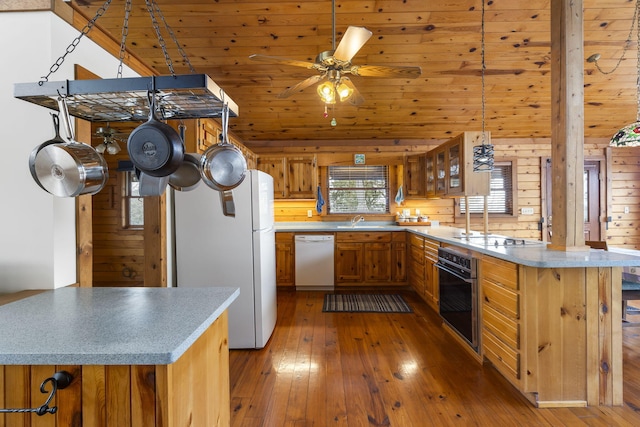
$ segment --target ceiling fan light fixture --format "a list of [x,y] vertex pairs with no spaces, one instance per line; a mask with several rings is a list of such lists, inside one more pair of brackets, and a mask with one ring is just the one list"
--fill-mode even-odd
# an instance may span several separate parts
[[352,95],[354,91],[353,88],[346,84],[342,80],[337,84],[336,89],[337,92],[341,102],[343,102],[349,99]]
[[335,104],[336,100],[336,93],[335,88],[333,82],[329,81],[325,81],[317,87],[317,92],[320,97],[325,104]]
[[113,141],[109,143],[107,148],[106,149],[107,153],[113,155],[114,155],[120,152],[121,150],[121,148],[117,142],[118,141],[113,140]]
[[103,154],[106,150],[107,149],[107,145],[105,142],[101,142],[97,147],[96,145],[96,150],[99,154]]

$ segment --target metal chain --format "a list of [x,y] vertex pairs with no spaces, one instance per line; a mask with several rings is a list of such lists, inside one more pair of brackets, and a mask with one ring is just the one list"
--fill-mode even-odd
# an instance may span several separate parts
[[146,6],[152,22],[153,27],[156,33],[157,38],[160,45],[165,58],[166,65],[168,66],[171,75],[175,77],[175,72],[173,66],[172,61],[168,53],[164,39],[160,31],[159,25],[155,16],[153,8],[151,4],[150,0],[145,0]]
[[156,1],[157,0],[152,0],[152,3],[155,9],[156,14],[160,17],[164,25],[172,40],[175,44],[184,61],[190,69],[190,72],[195,74],[196,72],[189,60],[186,53],[178,41],[176,36],[172,29],[168,24],[161,10]]
[[77,36],[66,49],[65,53],[55,61],[53,65],[51,66],[47,75],[42,77],[38,84],[41,86],[46,82],[48,82],[48,78],[54,73],[58,70],[65,60],[67,55],[74,51],[77,46],[84,35],[90,32],[98,18],[100,18],[107,10],[112,0],[107,0],[98,10],[94,18],[89,21],[81,31],[80,35]]
[[482,0],[481,21],[481,103],[482,109],[481,111],[482,115],[481,119],[482,123],[482,145],[486,145],[485,132],[485,108],[486,104],[485,91],[485,71],[486,67],[485,58],[485,5],[484,0]]
[[[634,27],[637,27],[638,38],[640,41],[640,15],[638,12],[640,1],[636,1],[636,5],[634,13],[630,30],[624,46],[622,54],[618,60],[615,66],[609,71],[605,71],[599,66],[597,57],[593,62],[600,73],[605,74],[610,74],[616,71],[619,66],[624,58],[627,52],[631,46],[632,40],[631,40],[633,32]],[[640,70],[640,63],[637,69]]]
[[126,51],[126,41],[128,34],[129,28],[128,28],[132,2],[132,0],[126,0],[125,9],[125,13],[123,25],[119,56],[119,64],[117,72],[117,78],[121,78],[123,71],[123,64]]
[[640,6],[640,0],[636,0],[636,7],[634,15],[634,18],[636,18],[637,46],[637,59],[636,63],[637,67],[637,78],[636,82],[637,100],[637,111],[636,122],[640,122],[640,13],[638,13]]

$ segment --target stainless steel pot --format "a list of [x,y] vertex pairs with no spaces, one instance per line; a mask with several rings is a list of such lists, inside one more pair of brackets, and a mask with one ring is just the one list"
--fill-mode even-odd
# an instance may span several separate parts
[[103,188],[108,179],[108,167],[104,158],[90,145],[76,142],[72,131],[65,99],[60,97],[58,103],[69,142],[55,142],[42,147],[35,153],[33,161],[33,169],[35,173],[36,182],[45,190],[58,197],[73,197],[84,194],[95,194]]
[[52,144],[59,143],[63,143],[67,142],[60,136],[60,129],[59,116],[55,114],[51,114],[54,125],[54,130],[55,134],[54,138],[44,142],[33,149],[29,157],[29,166],[30,172],[36,184],[46,191],[46,189],[42,186],[36,173],[35,165],[36,157],[40,150],[45,147]]
[[169,181],[169,176],[162,177],[158,177],[149,175],[144,172],[137,170],[138,177],[139,183],[139,192],[140,196],[144,197],[153,196],[161,196],[166,189],[167,185]]
[[170,126],[158,120],[155,114],[155,94],[151,90],[149,96],[150,112],[148,121],[134,129],[129,136],[127,144],[129,155],[132,161],[137,168],[149,175],[159,177],[169,176],[179,168],[184,158],[184,146],[179,134]]

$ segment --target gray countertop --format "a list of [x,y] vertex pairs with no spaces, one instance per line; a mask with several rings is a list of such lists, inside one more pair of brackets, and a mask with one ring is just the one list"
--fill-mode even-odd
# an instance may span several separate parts
[[627,250],[610,247],[608,251],[599,250],[577,251],[561,251],[548,249],[545,242],[527,239],[525,244],[518,244],[505,246],[501,244],[508,236],[490,234],[488,238],[477,232],[471,233],[468,240],[464,234],[464,230],[459,228],[444,226],[435,227],[410,225],[403,226],[392,223],[365,222],[360,223],[353,227],[345,223],[316,222],[276,223],[276,232],[330,232],[353,231],[406,231],[430,238],[439,242],[451,244],[480,253],[527,266],[547,268],[586,267],[640,266],[640,251]]
[[223,287],[219,288],[63,288],[45,292],[0,307],[0,365],[160,365],[174,363],[229,306],[239,295],[238,288]]

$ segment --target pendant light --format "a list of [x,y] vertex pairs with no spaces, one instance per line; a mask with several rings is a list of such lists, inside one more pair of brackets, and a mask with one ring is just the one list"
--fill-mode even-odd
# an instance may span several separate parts
[[473,147],[473,172],[491,172],[494,167],[494,146],[486,143],[485,124],[485,107],[486,103],[485,94],[485,70],[486,66],[485,61],[485,7],[484,0],[482,0],[481,25],[481,101],[482,115],[481,119],[482,125],[482,144]]

